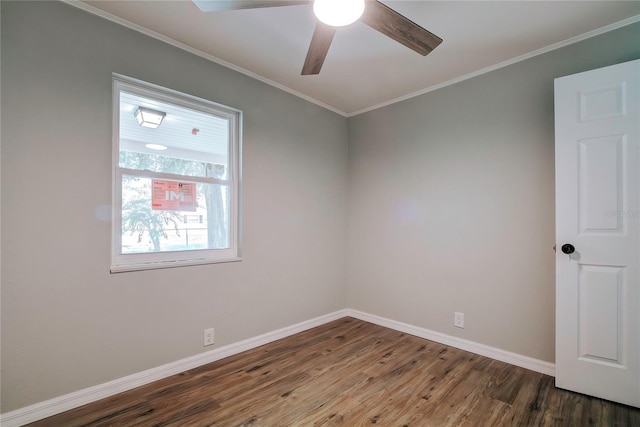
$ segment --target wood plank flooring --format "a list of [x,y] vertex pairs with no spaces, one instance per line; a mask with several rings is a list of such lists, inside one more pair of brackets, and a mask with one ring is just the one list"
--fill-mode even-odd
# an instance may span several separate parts
[[35,426],[306,426],[360,426],[376,424],[387,426],[640,426],[640,410],[555,388],[551,377],[450,347],[351,318],[344,318],[281,340],[31,424]]

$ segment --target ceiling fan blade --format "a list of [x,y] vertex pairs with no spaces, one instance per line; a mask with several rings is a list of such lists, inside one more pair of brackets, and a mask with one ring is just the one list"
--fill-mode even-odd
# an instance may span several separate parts
[[305,4],[309,4],[311,0],[192,0],[195,5],[203,12],[215,12],[231,10],[247,9],[271,7],[288,6]]
[[302,71],[301,75],[308,75],[319,74],[320,71],[336,31],[336,27],[331,27],[321,23],[317,22],[309,48]]
[[443,40],[437,36],[390,8],[376,0],[366,2],[365,10],[360,21],[387,36],[424,56],[428,54],[440,44]]

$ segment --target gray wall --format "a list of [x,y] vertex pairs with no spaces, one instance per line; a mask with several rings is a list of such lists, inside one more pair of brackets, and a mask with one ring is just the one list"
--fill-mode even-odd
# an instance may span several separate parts
[[[546,361],[554,362],[554,307],[555,256],[552,250],[555,236],[553,78],[639,58],[640,24],[635,24],[388,107],[357,116],[349,121],[349,205],[348,282],[347,303],[350,307]],[[465,312],[466,329],[453,328],[453,311]]]
[[[203,328],[216,327],[216,346],[221,346],[319,316],[345,307],[346,264],[345,260],[347,153],[347,119],[255,80],[65,4],[2,1],[2,33],[2,413],[202,352]],[[96,208],[111,203],[111,72],[120,73],[244,110],[243,237],[243,262],[110,275],[110,223],[96,218]]]

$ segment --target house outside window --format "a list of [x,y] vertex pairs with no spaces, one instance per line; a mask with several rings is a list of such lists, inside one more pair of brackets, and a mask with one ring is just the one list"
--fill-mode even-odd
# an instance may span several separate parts
[[114,104],[113,127],[113,189],[112,272],[172,267],[239,260],[239,220],[241,129],[242,113],[238,110],[188,95],[114,74],[113,84]]

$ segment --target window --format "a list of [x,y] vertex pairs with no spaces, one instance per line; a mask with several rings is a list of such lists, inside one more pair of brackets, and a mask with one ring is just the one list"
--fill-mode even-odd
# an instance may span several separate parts
[[112,259],[111,272],[117,272],[231,261],[239,260],[239,199],[241,128],[242,112],[212,102],[124,77],[114,75],[113,156],[113,202]]

